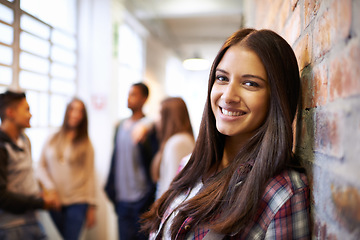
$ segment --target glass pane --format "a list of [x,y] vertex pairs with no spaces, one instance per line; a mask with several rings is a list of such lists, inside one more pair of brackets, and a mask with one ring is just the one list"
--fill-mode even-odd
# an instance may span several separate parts
[[12,69],[8,67],[2,66],[0,66],[0,83],[3,84],[10,85],[12,81]]
[[31,151],[33,158],[33,162],[35,168],[40,158],[42,149],[48,137],[50,132],[48,128],[35,128],[31,127],[33,128],[27,128],[25,132],[29,138],[31,142]]
[[57,95],[51,95],[50,106],[50,125],[56,127],[60,126],[62,123],[65,112],[66,105],[67,101],[67,98],[63,96]]
[[36,35],[45,39],[49,39],[50,35],[50,27],[32,18],[25,14],[24,13],[21,17],[21,28]]
[[1,20],[10,24],[12,24],[14,20],[14,15],[13,10],[2,4],[0,4],[0,18]]
[[49,42],[36,37],[25,32],[22,32],[20,36],[20,48],[23,50],[25,50],[36,54],[44,57],[48,57],[49,55],[50,44]]
[[59,47],[55,46],[52,48],[51,55],[52,60],[53,60],[64,63],[69,65],[73,65],[73,67],[76,63],[76,56],[74,52],[71,52]]
[[46,93],[39,93],[39,101],[40,105],[39,122],[39,126],[43,127],[47,127],[49,123],[48,121],[49,119],[49,95]]
[[0,46],[0,63],[6,64],[7,65],[11,65],[13,60],[13,52],[11,48],[1,45]]
[[39,74],[37,74],[25,71],[21,71],[19,77],[19,83],[21,88],[28,89],[38,90],[43,91],[47,91],[49,86],[49,80],[48,76]]
[[21,68],[33,71],[44,74],[47,74],[49,70],[49,61],[46,59],[34,56],[30,54],[22,52],[20,55],[20,66]]
[[11,45],[13,42],[13,28],[10,26],[3,24],[0,23],[0,42],[2,42],[6,44]]
[[51,90],[52,92],[61,93],[69,95],[74,95],[75,93],[75,86],[74,82],[66,81],[58,79],[53,79],[51,82]]
[[35,0],[21,0],[20,4],[22,9],[27,12],[43,21],[48,23],[52,26],[60,28],[70,32],[75,33],[76,31],[76,12],[77,0]]
[[60,45],[72,50],[75,50],[76,48],[76,41],[75,37],[67,35],[60,31],[55,30],[52,32],[52,36],[51,39],[54,44]]
[[76,73],[75,69],[74,68],[65,66],[60,64],[54,63],[51,66],[51,75],[57,77],[69,79],[75,79]]
[[31,122],[31,127],[46,127],[48,126],[49,104],[49,97],[47,93],[42,93],[31,91],[27,91],[26,94],[28,102],[30,107],[30,111],[32,115]]

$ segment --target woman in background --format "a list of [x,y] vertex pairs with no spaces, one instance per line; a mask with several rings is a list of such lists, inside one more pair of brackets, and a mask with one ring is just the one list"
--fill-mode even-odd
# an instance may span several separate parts
[[66,240],[78,240],[82,228],[85,222],[86,227],[92,227],[95,223],[95,190],[94,157],[94,150],[88,135],[88,121],[86,109],[84,104],[80,99],[74,98],[67,106],[63,123],[59,131],[54,134],[44,145],[39,164],[38,173],[38,178],[44,190],[50,193],[58,202],[59,209],[50,211],[50,215],[58,230],[62,237]]
[[295,55],[291,47],[281,36],[270,30],[241,29],[228,38],[218,53],[213,63],[209,78],[208,94],[199,133],[193,153],[184,168],[175,178],[170,187],[145,215],[143,229],[150,234],[150,239],[198,239],[310,239],[309,185],[305,174],[293,152],[293,130],[292,126],[298,106],[300,87],[299,71]]
[[175,97],[171,97],[161,101],[160,114],[160,119],[158,123],[158,128],[157,130],[160,144],[160,148],[158,152],[155,156],[152,165],[152,175],[153,181],[157,183],[156,199],[160,197],[169,187],[178,170],[181,159],[188,155],[192,152],[195,143],[191,123],[186,105],[182,98]]

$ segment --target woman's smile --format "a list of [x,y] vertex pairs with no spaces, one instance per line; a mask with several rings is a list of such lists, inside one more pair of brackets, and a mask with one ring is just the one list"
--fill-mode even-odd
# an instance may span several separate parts
[[228,116],[234,117],[238,117],[243,115],[247,113],[246,112],[239,110],[234,110],[222,108],[220,106],[220,109],[223,115]]
[[270,91],[265,68],[258,56],[253,52],[239,45],[234,45],[228,49],[216,69],[215,81],[212,87],[211,94],[211,105],[216,121],[217,130],[221,133],[227,136],[237,136],[246,139],[252,136],[257,129],[264,123],[268,112],[269,106]]

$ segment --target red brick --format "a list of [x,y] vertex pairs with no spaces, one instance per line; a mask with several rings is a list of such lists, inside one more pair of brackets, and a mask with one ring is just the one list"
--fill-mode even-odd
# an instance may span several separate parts
[[349,35],[352,21],[351,0],[345,0],[343,1],[333,1],[332,5],[322,14],[319,18],[315,24],[314,31],[314,53],[316,58],[323,56],[326,53],[337,43],[342,39],[346,39]]
[[360,94],[360,83],[359,79],[360,73],[360,69],[359,65],[360,61],[360,39],[353,39],[344,50],[338,53],[338,55],[334,56],[331,60],[329,71],[329,77],[330,101],[333,101],[339,98],[343,98],[358,94]]
[[340,216],[342,216],[346,227],[351,231],[358,226],[360,226],[360,195],[359,190],[353,187],[349,186],[342,190],[340,190],[334,187],[333,186],[331,190],[332,192],[332,198],[335,206]]
[[312,80],[313,86],[313,90],[312,107],[316,107],[324,105],[327,103],[328,93],[328,84],[327,69],[328,71],[327,65],[323,64],[316,66],[313,70],[313,82]]
[[309,37],[309,34],[305,34],[307,35],[301,37],[294,50],[298,61],[299,69],[300,71],[305,67],[311,63],[312,55],[312,49],[311,38],[312,40],[311,34]]
[[326,232],[326,227],[324,228],[324,226],[325,225],[321,223],[319,219],[317,219],[314,224],[313,229],[313,236],[316,236],[315,240],[316,239],[321,239],[320,237],[322,232],[323,232],[324,229],[325,229]]
[[336,235],[332,234],[327,235],[327,238],[325,239],[330,240],[337,240],[337,239]]
[[291,15],[289,20],[285,28],[284,33],[284,37],[291,46],[293,46],[295,41],[299,38],[301,31],[301,25],[300,12],[300,8],[296,8],[292,15]]
[[318,11],[320,7],[321,1],[319,0],[305,0],[304,3],[304,21],[305,25],[304,27],[305,29],[314,18]]
[[341,124],[341,118],[340,114],[336,113],[331,113],[317,112],[316,117],[315,140],[315,150],[319,152],[339,158],[340,158],[344,155],[340,137],[340,133],[341,129],[340,130],[339,124]]
[[328,225],[324,224],[321,226],[320,233],[320,239],[322,240],[326,240],[327,232],[327,226]]

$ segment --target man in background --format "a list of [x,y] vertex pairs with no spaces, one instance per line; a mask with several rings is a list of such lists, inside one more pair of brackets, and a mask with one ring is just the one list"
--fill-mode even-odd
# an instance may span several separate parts
[[147,237],[140,233],[140,227],[139,220],[142,213],[147,210],[154,199],[155,185],[151,180],[149,168],[153,157],[158,149],[158,144],[154,130],[149,132],[144,137],[139,137],[138,131],[141,127],[150,125],[150,120],[146,118],[143,112],[143,107],[149,95],[149,88],[143,83],[136,83],[131,86],[128,96],[128,107],[132,112],[132,116],[121,121],[116,128],[115,134],[114,149],[111,161],[110,171],[105,188],[105,192],[114,205],[118,219],[119,237],[122,240],[126,240],[147,239]]

